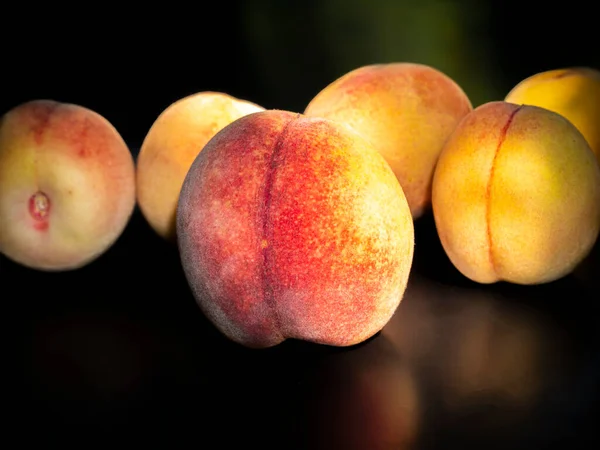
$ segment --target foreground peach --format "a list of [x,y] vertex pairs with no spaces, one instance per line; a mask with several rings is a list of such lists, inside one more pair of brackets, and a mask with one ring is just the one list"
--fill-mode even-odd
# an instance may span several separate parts
[[575,125],[584,136],[595,154],[598,161],[600,161],[600,71],[591,68],[581,67],[551,70],[535,74],[522,81],[513,88],[506,97],[505,101],[517,104],[526,104],[542,107],[563,115]]
[[371,145],[348,127],[325,119],[304,117],[287,111],[268,110],[240,118],[215,135],[196,158],[184,180],[177,211],[177,240],[185,275],[200,306],[208,318],[231,340],[253,348],[274,346],[289,337],[334,346],[347,346],[359,343],[374,335],[388,322],[402,299],[412,263],[414,242],[413,222],[405,196],[388,164]]
[[587,255],[596,241],[600,227],[600,171],[593,153],[581,133],[563,116],[539,107],[517,105],[505,102],[491,102],[477,108],[464,119],[447,142],[436,167],[433,184],[433,213],[441,242],[452,263],[468,278],[481,283],[491,283],[502,280],[520,284],[536,284],[553,281],[570,273]]
[[132,155],[119,133],[103,116],[82,106],[47,100],[35,100],[20,105],[5,113],[0,124],[0,251],[9,258],[23,265],[40,270],[62,270],[75,269],[89,263],[107,250],[121,234],[127,224],[135,205],[135,170]]
[[466,94],[451,78],[429,66],[411,63],[390,63],[362,67],[349,72],[326,87],[312,99],[305,110],[307,116],[322,117],[347,123],[369,140],[388,162],[402,186],[415,220],[431,207],[431,184],[434,168],[445,140],[464,116],[473,109]]
[[250,102],[238,99],[224,93],[216,92],[201,92],[183,98],[170,105],[155,121],[145,138],[136,162],[137,200],[141,211],[153,229],[166,240],[175,242],[175,217],[178,199],[182,183],[194,159],[204,146],[220,129],[244,115],[264,110],[264,108]]

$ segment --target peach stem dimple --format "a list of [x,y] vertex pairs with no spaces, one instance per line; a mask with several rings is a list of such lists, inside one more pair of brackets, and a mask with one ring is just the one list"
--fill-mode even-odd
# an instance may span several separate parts
[[47,195],[43,191],[38,191],[30,197],[29,202],[29,209],[30,213],[34,219],[39,220],[44,220],[48,216],[50,209],[50,201]]

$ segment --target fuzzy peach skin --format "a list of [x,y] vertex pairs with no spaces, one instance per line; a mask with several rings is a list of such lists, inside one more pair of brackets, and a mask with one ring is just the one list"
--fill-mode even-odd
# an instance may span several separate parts
[[169,241],[175,242],[175,217],[179,194],[186,174],[194,159],[208,141],[224,126],[245,115],[264,110],[261,106],[236,98],[224,93],[207,91],[194,94],[178,100],[165,109],[156,120],[145,137],[136,162],[137,201],[143,215],[157,234]]
[[390,165],[403,188],[414,219],[418,218],[431,206],[431,184],[434,168],[439,154],[446,139],[462,117],[472,110],[471,102],[459,85],[446,75],[434,68],[425,65],[410,63],[387,63],[360,67],[342,76],[326,87],[313,98],[305,109],[305,114],[314,117],[322,117],[347,123],[369,140]]
[[546,71],[535,74],[520,82],[507,94],[505,101],[517,104],[524,104],[542,107],[563,115],[575,125],[584,136],[600,163],[600,70],[584,67],[573,67]]
[[433,212],[441,243],[453,264],[467,277],[479,283],[493,283],[501,280],[519,284],[538,284],[553,281],[570,273],[587,255],[596,241],[600,227],[600,170],[593,153],[581,133],[563,116],[540,107],[524,106],[499,101],[484,104],[465,117],[449,139],[439,159],[433,180]]
[[9,258],[23,265],[40,270],[66,270],[79,268],[100,256],[115,242],[126,226],[135,206],[135,169],[132,155],[119,133],[103,116],[82,106],[47,100],[33,100],[15,107],[4,114],[0,122],[0,251]]
[[287,111],[268,110],[240,118],[215,135],[192,164],[182,187],[177,212],[177,239],[183,268],[190,286],[204,314],[231,340],[252,348],[273,346],[289,338],[336,346],[349,346],[365,340],[381,330],[391,317],[402,299],[412,263],[414,242],[413,222],[405,196],[392,171],[378,152],[349,127],[324,119],[307,117]]

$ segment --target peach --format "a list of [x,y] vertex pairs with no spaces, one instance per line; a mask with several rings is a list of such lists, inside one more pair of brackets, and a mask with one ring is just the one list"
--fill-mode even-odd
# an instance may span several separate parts
[[175,218],[178,199],[183,181],[194,159],[204,146],[215,133],[234,120],[247,114],[264,110],[262,107],[250,102],[238,99],[224,93],[207,91],[194,94],[183,98],[173,103],[163,111],[152,125],[143,142],[136,163],[137,202],[143,215],[156,233],[168,241],[175,242]]
[[390,165],[401,185],[407,198],[414,219],[418,218],[431,207],[431,183],[435,165],[445,140],[464,116],[473,109],[470,100],[458,84],[446,75],[434,68],[425,65],[410,63],[389,63],[361,67],[345,74],[326,87],[313,98],[305,109],[305,115],[322,117],[347,123],[369,140]]
[[82,106],[48,100],[33,100],[17,106],[4,114],[0,123],[0,251],[9,258],[22,265],[41,270],[67,270],[79,268],[100,256],[116,241],[126,227],[135,205],[135,169],[132,154],[117,130],[102,115]]
[[414,242],[414,229],[409,207],[401,187],[387,163],[369,143],[346,125],[320,118],[311,118],[287,111],[268,110],[240,118],[216,134],[195,159],[183,184],[177,209],[177,241],[184,272],[194,295],[206,317],[225,335],[235,342],[254,348],[274,346],[289,338],[336,346],[348,346],[362,342],[381,330],[394,313],[403,296],[412,263]]
[[506,95],[505,101],[517,104],[525,104],[542,107],[562,115],[574,124],[587,140],[598,161],[600,161],[600,70],[584,67],[575,67],[562,69],[550,70],[532,75],[519,83]]
[[518,284],[538,284],[553,281],[570,273],[587,255],[596,241],[600,226],[600,169],[588,144],[581,133],[563,116],[540,107],[517,105],[496,100],[480,106],[464,118],[446,143],[438,161],[433,180],[433,213],[440,240],[450,260],[463,275],[479,283],[493,283],[501,280]]

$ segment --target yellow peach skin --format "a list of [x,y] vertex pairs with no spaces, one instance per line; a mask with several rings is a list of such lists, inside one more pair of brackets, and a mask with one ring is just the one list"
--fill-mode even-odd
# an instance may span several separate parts
[[135,170],[132,154],[116,129],[101,115],[82,106],[47,100],[35,100],[20,105],[5,113],[0,122],[0,251],[9,258],[23,265],[42,270],[66,270],[81,267],[99,256],[113,244],[125,228],[135,205]]
[[581,67],[551,70],[535,74],[520,82],[507,94],[505,101],[512,103],[539,106],[562,115],[574,124],[587,140],[598,161],[600,161],[600,71],[591,68]]
[[600,169],[589,146],[581,133],[564,116],[536,106],[520,106],[505,102],[490,102],[477,108],[463,119],[447,142],[440,156],[434,175],[432,200],[435,221],[441,242],[451,261],[468,278],[481,283],[493,283],[501,280],[521,284],[536,284],[553,281],[570,273],[593,247],[600,229]]
[[472,110],[472,106],[466,94],[452,79],[432,67],[411,63],[390,63],[362,67],[349,72],[326,87],[311,100],[305,110],[307,116],[322,117],[347,123],[371,142],[392,168],[406,195],[413,218],[419,218],[431,205],[431,182],[435,165],[443,144],[463,116]]
[[264,110],[261,106],[247,101],[238,99],[224,93],[207,91],[191,95],[177,101],[164,110],[151,127],[143,142],[137,161],[137,200],[141,211],[153,229],[166,240],[175,242],[175,217],[179,194],[185,177],[192,163],[207,142],[222,128],[242,116]]

